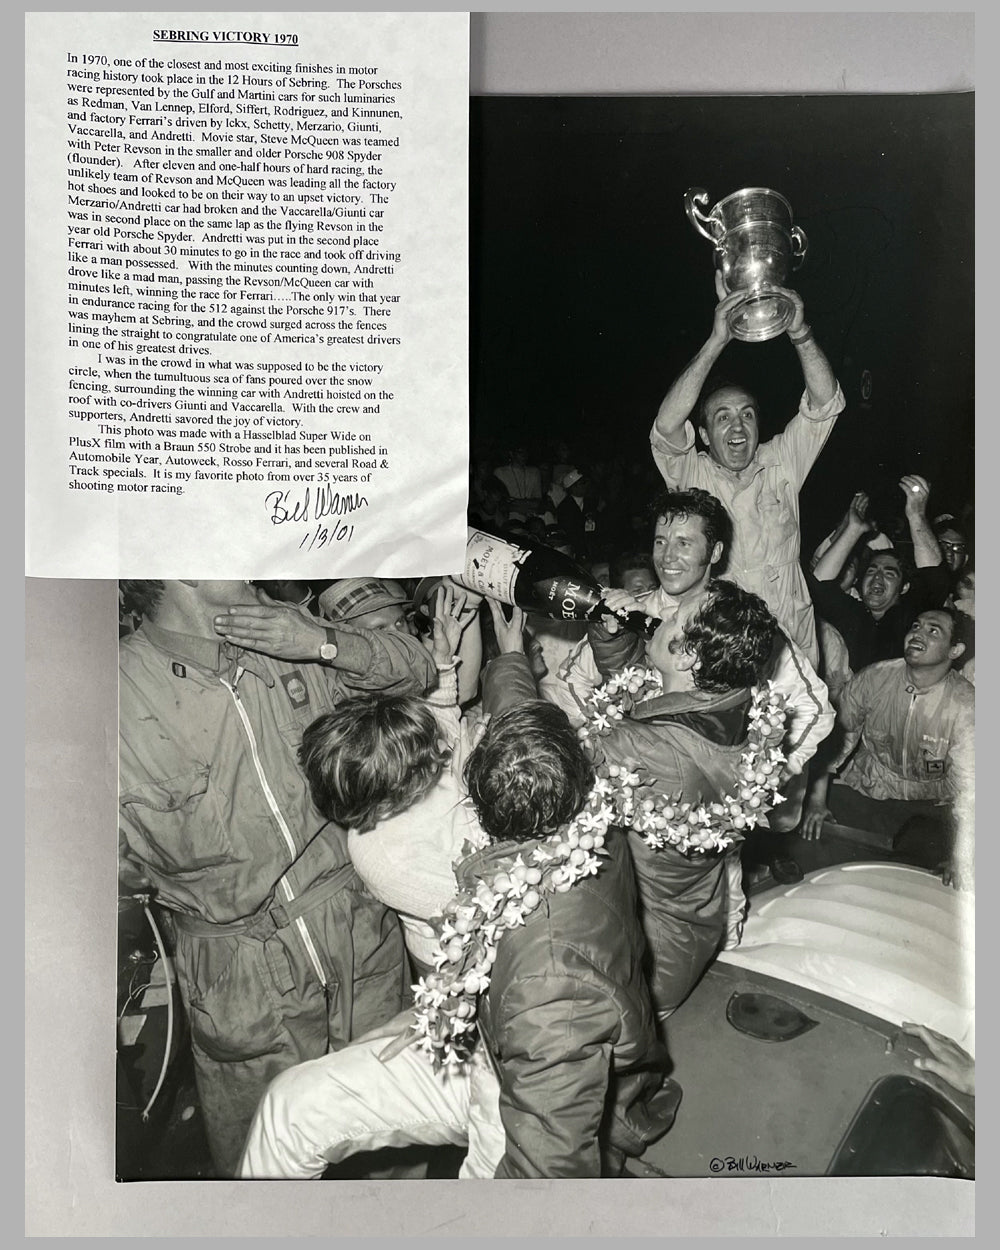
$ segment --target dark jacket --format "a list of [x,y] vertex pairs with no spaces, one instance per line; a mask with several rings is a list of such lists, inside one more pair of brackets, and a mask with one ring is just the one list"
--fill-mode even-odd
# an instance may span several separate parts
[[941,565],[915,569],[910,578],[909,588],[881,618],[876,620],[861,601],[839,587],[836,581],[819,581],[809,572],[805,576],[817,613],[837,629],[846,644],[851,669],[856,673],[874,662],[898,658],[902,653],[905,636],[914,620],[923,611],[942,606],[950,591],[950,580],[947,566]]
[[[746,744],[750,691],[745,688],[718,695],[689,692],[669,693],[638,704],[598,745],[609,763],[641,765],[643,783],[651,785],[660,795],[679,796],[683,802],[715,802],[737,790],[737,772]],[[628,833],[642,907],[642,924],[649,947],[648,970],[654,1009],[668,1014],[684,1000],[719,947],[726,928],[729,905],[725,852],[680,852],[669,846],[651,850],[638,833]],[[617,671],[621,655],[631,645],[626,634],[604,638],[591,629],[591,643],[602,673]]]
[[[681,1090],[666,1077],[667,1054],[656,1035],[642,964],[644,942],[637,918],[637,899],[624,837],[612,829],[599,873],[576,883],[568,892],[547,895],[522,926],[507,932],[500,941],[489,988],[480,1004],[480,1030],[500,1079],[500,1114],[508,1143],[496,1177],[575,1178],[599,1177],[602,1172],[602,1146],[635,1156],[671,1126]],[[536,696],[533,679],[522,656],[502,656],[487,669],[483,707],[496,714]],[[469,889],[479,877],[491,878],[498,870],[497,861],[535,846],[502,842],[468,857],[457,869],[460,889]]]

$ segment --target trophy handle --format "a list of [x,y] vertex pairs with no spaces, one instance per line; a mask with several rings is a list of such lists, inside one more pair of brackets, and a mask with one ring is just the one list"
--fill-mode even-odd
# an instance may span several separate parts
[[699,210],[708,207],[710,197],[705,189],[695,187],[688,190],[685,195],[685,209],[689,220],[697,231],[716,246],[724,231],[720,222]]
[[808,247],[808,240],[806,234],[798,225],[791,227],[790,236],[793,244],[792,253],[794,262],[793,269],[797,269],[804,260]]

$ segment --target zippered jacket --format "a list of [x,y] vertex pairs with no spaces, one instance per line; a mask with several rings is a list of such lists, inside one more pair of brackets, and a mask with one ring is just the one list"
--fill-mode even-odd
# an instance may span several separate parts
[[875,663],[854,676],[844,688],[840,714],[846,738],[834,768],[853,752],[838,781],[871,799],[919,800],[945,804],[971,794],[974,780],[974,687],[955,671],[950,669],[938,684],[923,690],[909,684],[904,658]]
[[336,627],[347,643],[340,652],[351,656],[351,669],[277,659],[214,640],[167,631],[148,621],[120,643],[120,859],[123,883],[148,878],[161,905],[215,924],[226,924],[255,914],[273,895],[283,905],[348,863],[345,832],[326,822],[314,805],[296,757],[305,726],[346,697],[367,692],[422,693],[435,682],[432,658],[418,640],[402,633]]

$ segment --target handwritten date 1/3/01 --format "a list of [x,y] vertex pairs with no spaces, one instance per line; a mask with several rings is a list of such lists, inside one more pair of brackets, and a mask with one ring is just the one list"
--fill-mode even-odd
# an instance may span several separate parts
[[335,542],[348,542],[353,538],[355,525],[344,523],[334,523],[330,526],[320,524],[303,536],[297,547],[305,550],[320,549]]

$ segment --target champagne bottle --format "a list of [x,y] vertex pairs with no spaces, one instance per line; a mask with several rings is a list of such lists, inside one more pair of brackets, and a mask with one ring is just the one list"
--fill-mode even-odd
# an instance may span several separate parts
[[[483,595],[558,619],[569,620],[596,620],[610,612],[602,599],[600,587],[590,573],[564,554],[544,545],[527,548],[470,527],[465,566],[462,573],[452,575],[454,580]],[[659,620],[637,612],[614,613],[627,627],[648,637],[656,630]]]

